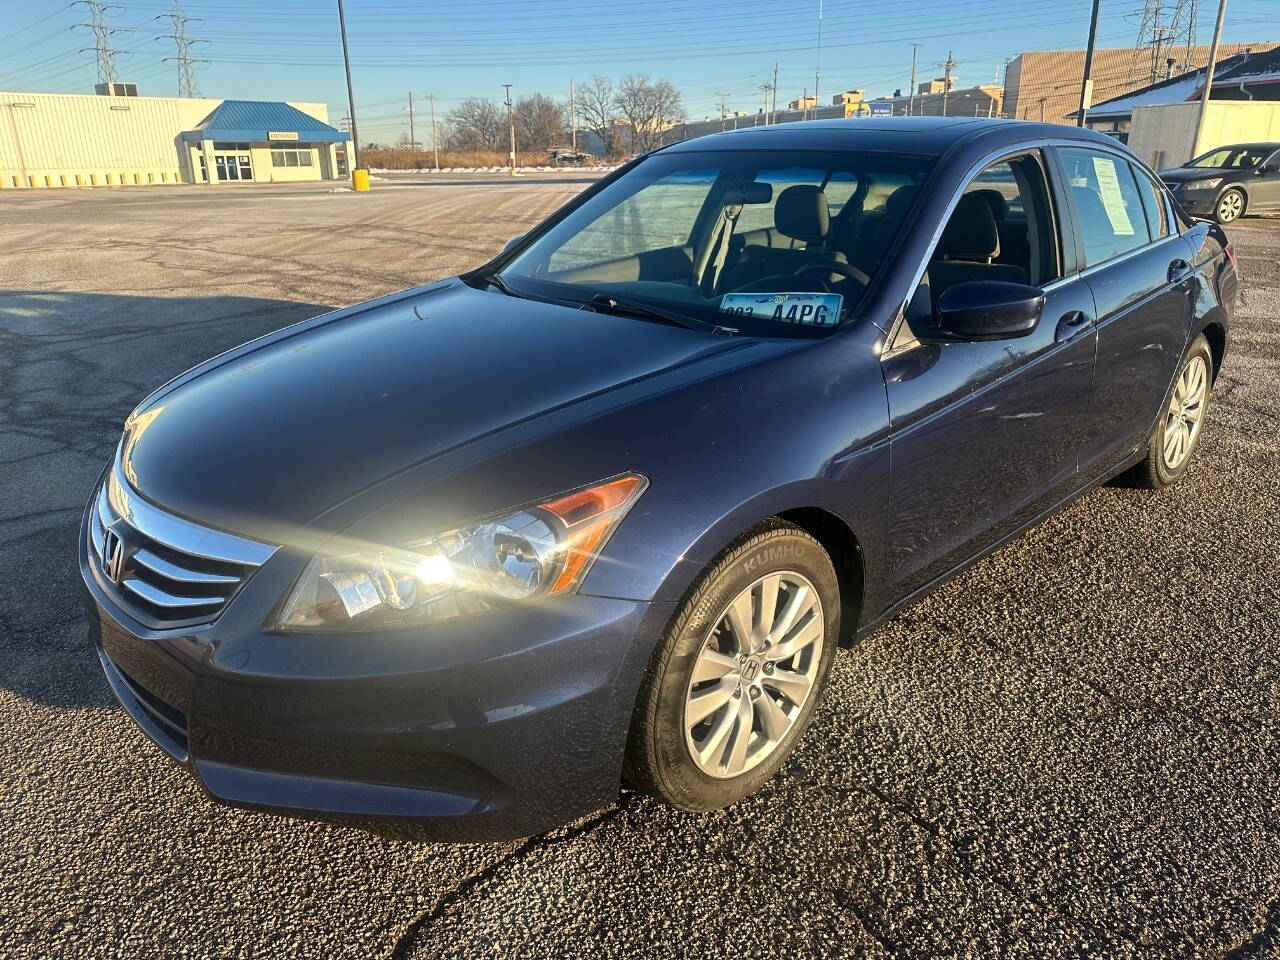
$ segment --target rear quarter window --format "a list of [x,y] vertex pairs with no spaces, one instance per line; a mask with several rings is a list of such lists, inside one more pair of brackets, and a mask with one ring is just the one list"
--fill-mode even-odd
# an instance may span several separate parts
[[1158,239],[1166,236],[1170,233],[1166,203],[1163,193],[1145,172],[1135,167],[1133,171],[1137,181],[1151,238]]

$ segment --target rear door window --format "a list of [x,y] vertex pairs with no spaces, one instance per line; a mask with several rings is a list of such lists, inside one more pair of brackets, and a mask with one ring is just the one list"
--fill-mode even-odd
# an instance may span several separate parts
[[744,206],[738,218],[735,231],[739,235],[762,229],[773,229],[775,225],[775,205],[780,194],[789,187],[800,184],[821,186],[826,178],[826,171],[796,167],[781,169],[763,170],[756,176],[756,181],[769,184],[772,189],[772,199],[767,204],[753,204]]
[[1106,152],[1073,147],[1059,149],[1083,240],[1086,267],[1102,263],[1148,244],[1151,239],[1147,218],[1131,167],[1124,159]]

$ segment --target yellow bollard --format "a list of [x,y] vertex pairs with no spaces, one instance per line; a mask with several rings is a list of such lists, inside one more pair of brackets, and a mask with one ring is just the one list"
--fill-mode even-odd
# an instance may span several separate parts
[[353,170],[352,178],[353,188],[356,192],[367,192],[370,188],[368,168],[358,167]]

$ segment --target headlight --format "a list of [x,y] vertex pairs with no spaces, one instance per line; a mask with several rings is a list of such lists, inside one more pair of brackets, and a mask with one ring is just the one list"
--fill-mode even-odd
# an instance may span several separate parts
[[1214,177],[1205,180],[1191,181],[1185,183],[1183,189],[1188,191],[1215,188],[1222,183],[1222,177]]
[[647,487],[645,477],[626,474],[543,501],[518,507],[406,546],[370,547],[314,557],[294,585],[274,624],[276,629],[294,632],[377,628],[415,624],[482,612],[502,603],[569,593],[579,586],[615,528]]

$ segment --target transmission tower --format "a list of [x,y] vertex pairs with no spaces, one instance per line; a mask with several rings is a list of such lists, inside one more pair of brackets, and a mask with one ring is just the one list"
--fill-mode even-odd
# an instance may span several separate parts
[[1166,70],[1171,72],[1178,61],[1175,51],[1181,50],[1181,72],[1191,69],[1197,36],[1198,0],[1145,0],[1143,8],[1135,13],[1139,20],[1139,30],[1131,61],[1129,81],[1157,82]]
[[106,16],[108,11],[124,9],[119,5],[102,2],[98,0],[73,0],[71,6],[85,6],[88,10],[90,20],[72,25],[89,29],[93,33],[94,45],[88,48],[83,48],[80,52],[94,51],[97,67],[97,82],[109,84],[117,80],[114,58],[118,52],[111,47],[111,36],[132,32],[130,29],[112,27],[107,23]]
[[191,38],[187,32],[187,24],[203,22],[202,18],[192,18],[184,14],[181,0],[172,0],[171,11],[167,14],[156,17],[157,20],[168,20],[172,28],[172,33],[157,36],[157,40],[171,40],[175,47],[175,56],[164,58],[164,62],[176,61],[179,67],[178,88],[178,96],[192,98],[199,96],[195,75],[195,67],[199,64],[208,64],[207,60],[192,58],[191,47],[200,44],[208,44],[210,41]]

